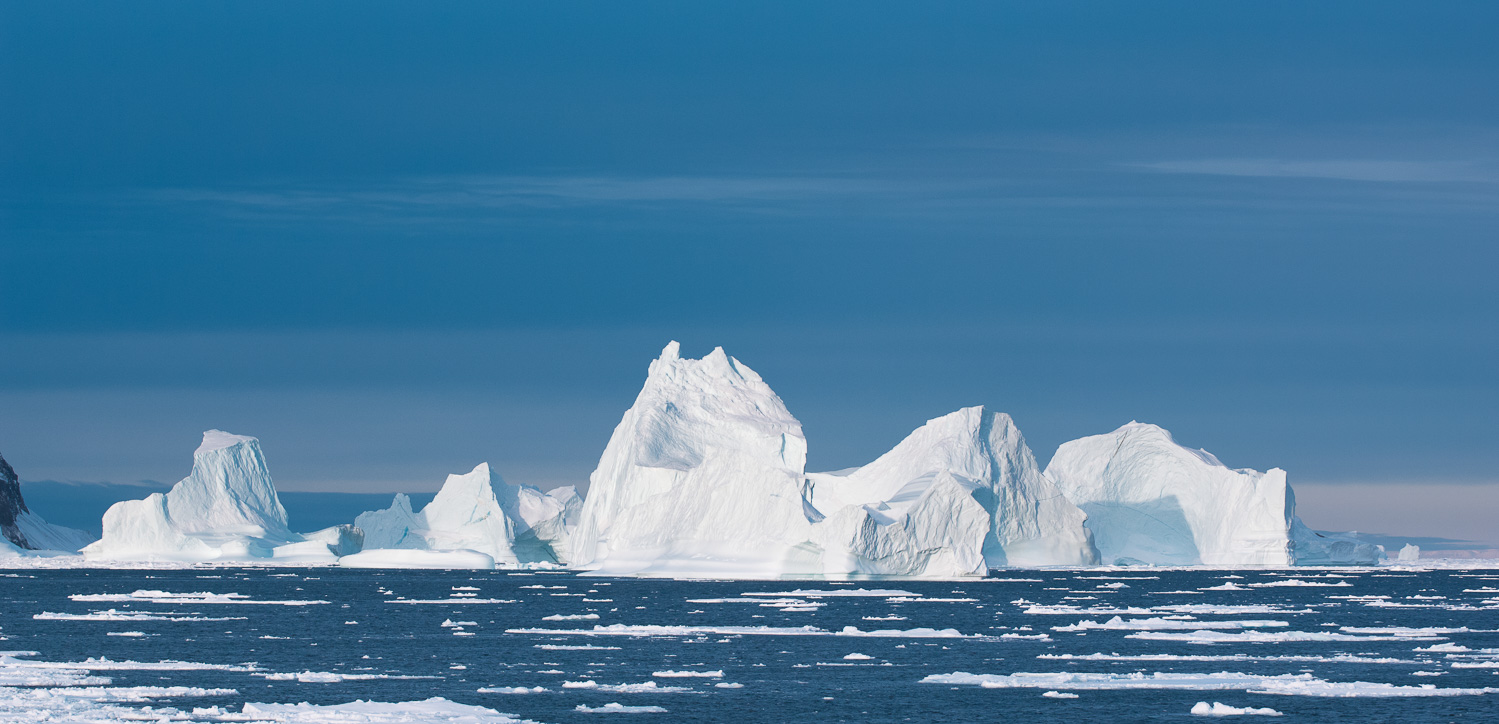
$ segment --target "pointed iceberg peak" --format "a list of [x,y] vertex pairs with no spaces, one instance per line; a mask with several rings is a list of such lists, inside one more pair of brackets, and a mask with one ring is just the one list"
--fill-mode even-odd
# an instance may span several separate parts
[[752,370],[731,356],[720,345],[700,359],[684,358],[680,356],[680,344],[673,340],[663,350],[662,354],[649,365],[647,387],[653,382],[704,386],[714,380],[728,380],[730,385],[741,386],[764,385],[762,378]]
[[759,375],[717,348],[701,359],[681,359],[673,342],[654,363],[640,392],[617,426],[594,473],[571,545],[576,562],[628,573],[686,565],[689,560],[715,558],[726,566],[745,567],[771,575],[779,572],[792,548],[806,540],[809,525],[800,498],[807,447],[800,424]]
[[202,444],[194,451],[194,457],[210,452],[227,448],[244,443],[254,443],[258,445],[258,439],[253,437],[238,435],[214,429],[203,432]]

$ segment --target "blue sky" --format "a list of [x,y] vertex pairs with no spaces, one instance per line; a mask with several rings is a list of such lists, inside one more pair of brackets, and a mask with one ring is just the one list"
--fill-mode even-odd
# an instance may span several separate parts
[[[280,486],[300,490],[421,490],[487,459],[513,480],[548,486],[583,482],[656,352],[671,338],[697,356],[720,344],[765,376],[807,428],[812,467],[830,469],[866,463],[926,419],[974,403],[1011,412],[1044,462],[1059,443],[1140,418],[1239,467],[1286,467],[1297,486],[1432,486],[1434,508],[1493,493],[1499,456],[1499,245],[1499,10],[1489,3],[1048,3],[1042,4],[702,3],[134,3],[7,2],[0,11],[0,449],[27,480],[177,480],[202,429],[215,426],[261,437]],[[1397,520],[1439,534],[1443,521],[1392,507],[1368,525]]]

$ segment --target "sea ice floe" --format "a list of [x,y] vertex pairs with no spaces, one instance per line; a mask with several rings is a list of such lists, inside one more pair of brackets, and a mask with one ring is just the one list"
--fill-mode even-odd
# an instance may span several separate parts
[[845,660],[870,660],[874,658],[872,656],[860,653],[849,653],[842,658]]
[[304,671],[293,673],[260,673],[254,674],[268,680],[285,681],[297,681],[301,683],[341,683],[347,681],[385,680],[405,680],[438,679],[442,677],[434,676],[381,674],[370,674]]
[[1162,641],[1175,641],[1195,644],[1254,643],[1382,641],[1406,641],[1437,640],[1444,637],[1424,634],[1398,635],[1357,635],[1331,632],[1277,631],[1273,632],[1252,630],[1239,632],[1230,632],[1205,630],[1186,632],[1145,631],[1126,635],[1127,638]]
[[[389,703],[358,700],[350,703],[329,705],[299,704],[245,704],[239,715],[213,709],[219,721],[252,721],[295,722],[299,724],[396,724],[411,722],[422,722],[430,724],[524,724],[523,720],[485,707],[456,703],[440,697],[435,697],[422,701]],[[203,710],[195,710],[192,715],[197,718]]]
[[217,622],[247,619],[243,617],[210,617],[186,615],[171,613],[145,613],[108,609],[103,611],[96,611],[85,614],[62,613],[45,611],[31,616],[36,620],[85,621],[156,621],[179,622]]
[[1226,716],[1256,715],[1263,716],[1284,716],[1281,712],[1269,708],[1235,707],[1216,702],[1210,705],[1206,702],[1197,702],[1190,711],[1192,715],[1221,717]]
[[998,637],[1006,640],[1031,640],[1041,642],[1049,642],[1054,640],[1046,634],[1030,634],[1004,633]]
[[651,636],[664,636],[668,637],[716,635],[819,636],[934,638],[962,638],[966,636],[955,629],[916,628],[905,630],[882,630],[864,631],[852,626],[848,626],[837,632],[812,626],[788,627],[753,626],[702,626],[613,624],[609,625],[596,625],[591,629],[567,629],[521,628],[507,629],[505,633],[518,634],[628,636],[644,637]]
[[1068,632],[1095,630],[1198,630],[1221,629],[1271,628],[1289,626],[1288,622],[1271,620],[1241,620],[1219,621],[1183,620],[1167,619],[1158,617],[1126,620],[1116,616],[1103,623],[1090,620],[1084,620],[1072,625],[1050,627],[1055,631]]
[[651,705],[629,706],[616,702],[612,702],[598,707],[591,707],[580,704],[575,707],[575,711],[586,713],[667,713],[668,710],[663,707]]
[[622,647],[612,646],[582,645],[542,644],[537,644],[532,647],[542,650],[571,651],[598,650],[620,650]]
[[714,688],[733,689],[743,688],[745,686],[741,683],[727,682],[714,683]]
[[1125,661],[1158,662],[1173,661],[1218,662],[1268,661],[1310,663],[1398,664],[1413,665],[1421,663],[1415,660],[1392,658],[1381,658],[1343,654],[1336,654],[1328,656],[1292,655],[1278,656],[1260,656],[1244,654],[1208,655],[1096,653],[1092,654],[1039,654],[1037,659],[1081,661]]
[[520,686],[518,687],[485,687],[477,689],[477,693],[492,694],[526,694],[545,693],[551,690],[541,686],[529,687]]
[[848,588],[844,589],[798,589],[793,591],[771,592],[744,592],[742,596],[748,596],[791,598],[850,597],[886,597],[919,598],[922,594],[896,589],[877,589]]
[[584,689],[608,693],[679,693],[692,691],[690,687],[660,686],[654,681],[639,683],[613,684],[600,684],[592,680],[582,680],[580,681],[564,681],[562,687],[568,689]]
[[247,595],[236,593],[189,592],[179,593],[154,590],[137,590],[127,594],[75,594],[69,596],[70,600],[81,602],[146,602],[160,604],[196,605],[201,604],[245,604],[299,606],[330,604],[325,600],[253,600]]
[[985,688],[1041,688],[1061,690],[1118,690],[1141,689],[1190,690],[1242,690],[1250,693],[1323,697],[1416,697],[1477,695],[1499,692],[1499,688],[1438,688],[1432,685],[1405,686],[1374,682],[1330,682],[1318,679],[1309,674],[1264,675],[1226,672],[1210,673],[1085,673],[1077,672],[1055,673],[973,674],[965,672],[925,676],[920,683],[981,686]]
[[1345,580],[1339,580],[1335,582],[1311,581],[1300,578],[1290,578],[1286,579],[1246,584],[1252,588],[1289,587],[1353,587]]
[[1049,690],[1042,693],[1042,696],[1046,698],[1069,699],[1073,699],[1080,698],[1078,694]]
[[452,598],[446,599],[386,599],[383,603],[392,604],[433,605],[443,605],[447,604],[462,605],[485,604],[512,604],[519,603],[519,600],[509,599]]
[[663,678],[722,678],[725,673],[721,670],[699,671],[677,670],[654,671],[652,676]]
[[543,617],[542,620],[547,621],[563,621],[586,620],[596,620],[600,618],[598,614],[590,613],[584,614],[556,614]]
[[1391,626],[1383,627],[1358,627],[1342,626],[1339,630],[1354,634],[1371,634],[1410,637],[1438,637],[1449,634],[1474,632],[1481,633],[1494,633],[1494,630],[1470,629],[1466,627],[1423,627],[1419,628]]

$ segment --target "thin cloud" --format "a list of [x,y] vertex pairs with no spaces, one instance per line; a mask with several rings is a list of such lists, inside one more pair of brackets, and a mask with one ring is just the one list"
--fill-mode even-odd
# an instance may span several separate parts
[[173,189],[151,192],[151,196],[160,200],[218,203],[289,211],[342,205],[426,207],[540,207],[655,202],[750,204],[834,197],[885,195],[903,192],[905,186],[894,182],[826,176],[739,177],[664,176],[660,177],[559,176],[481,176],[415,179],[400,183],[362,188],[325,188],[279,190],[235,189]]
[[1291,160],[1279,159],[1223,158],[1153,162],[1128,165],[1134,168],[1170,173],[1273,178],[1310,178],[1376,182],[1499,182],[1499,176],[1494,169],[1474,163],[1371,160]]

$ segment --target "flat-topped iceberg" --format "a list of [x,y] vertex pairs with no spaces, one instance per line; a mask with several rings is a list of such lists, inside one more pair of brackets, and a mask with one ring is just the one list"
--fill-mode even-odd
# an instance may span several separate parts
[[10,464],[0,455],[0,556],[34,555],[29,551],[53,551],[69,553],[75,552],[95,539],[87,532],[48,523],[40,516],[29,510],[21,494],[19,478]]
[[1380,548],[1350,539],[1325,536],[1308,530],[1295,515],[1295,499],[1284,470],[1229,469],[1210,453],[1178,445],[1167,431],[1154,425],[1132,422],[1110,433],[1063,443],[1046,469],[1045,476],[1088,515],[1088,526],[1104,562],[1179,565],[1284,565],[1315,563],[1373,563],[1383,555]]
[[806,491],[808,502],[824,519],[817,525],[825,572],[947,576],[984,575],[990,567],[1094,564],[1098,559],[1082,512],[1043,477],[1030,450],[1009,415],[974,406],[931,420],[874,462],[852,471],[809,474]]
[[[142,500],[123,501],[110,506],[103,518],[103,538],[81,550],[89,559],[202,561],[222,559],[273,558],[278,546],[307,543],[306,538],[290,530],[257,439],[209,429],[195,452],[192,472],[165,494],[155,493]],[[333,540],[333,545],[320,541],[288,551],[300,558],[314,557],[330,561],[337,557],[334,546],[345,552],[352,547],[353,532],[333,529],[316,534]]]
[[590,488],[570,545],[575,564],[618,574],[774,576],[789,570],[818,568],[815,553],[806,546],[813,529],[802,499],[806,446],[800,424],[760,376],[718,348],[700,360],[681,359],[677,342],[671,342],[651,365],[643,388],[614,431],[590,480]]
[[450,475],[432,502],[416,513],[406,495],[397,493],[390,508],[361,514],[354,523],[364,534],[363,548],[367,553],[359,560],[399,562],[407,558],[375,555],[373,550],[472,551],[483,554],[499,565],[513,566],[536,563],[554,564],[566,561],[566,538],[580,506],[575,489],[570,486],[546,493],[534,487],[508,484],[484,462],[465,475]]

